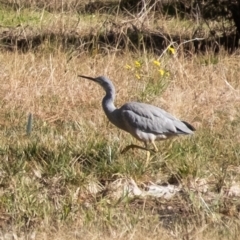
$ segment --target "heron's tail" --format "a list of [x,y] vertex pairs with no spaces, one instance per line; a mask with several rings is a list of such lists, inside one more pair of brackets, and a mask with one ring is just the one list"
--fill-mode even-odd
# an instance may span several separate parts
[[192,125],[185,121],[181,121],[192,131],[196,131],[196,130]]

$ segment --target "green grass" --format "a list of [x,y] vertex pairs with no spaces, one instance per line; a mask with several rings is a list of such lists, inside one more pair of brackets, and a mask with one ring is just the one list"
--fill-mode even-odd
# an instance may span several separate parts
[[1,8],[0,11],[0,17],[1,25],[4,27],[15,27],[19,25],[22,25],[39,26],[39,22],[40,23],[44,20],[48,19],[50,15],[49,13],[43,10],[41,11],[36,11],[38,10],[33,11],[32,9],[24,9],[14,10],[11,8]]
[[[95,134],[95,138],[85,143],[80,140],[81,136],[74,134],[74,127],[67,126],[68,131],[66,131],[65,123],[59,124],[57,128],[49,126],[39,129],[42,124],[37,119],[34,123],[35,129],[30,137],[24,135],[24,128],[19,128],[14,131],[23,133],[17,137],[14,132],[7,134],[6,138],[2,138],[0,151],[2,160],[0,164],[1,174],[1,185],[6,190],[2,193],[0,202],[1,206],[10,217],[12,225],[16,225],[20,228],[29,228],[37,226],[38,222],[46,220],[50,221],[68,221],[73,222],[77,214],[88,214],[84,218],[88,223],[95,221],[95,210],[85,212],[77,203],[74,195],[79,187],[84,192],[86,187],[92,179],[104,185],[115,178],[116,174],[120,176],[130,176],[139,181],[143,180],[147,175],[154,176],[161,174],[167,176],[166,180],[175,174],[182,183],[189,184],[187,180],[202,178],[207,179],[211,178],[211,187],[216,199],[207,203],[208,207],[205,211],[219,215],[219,206],[225,208],[223,196],[217,194],[231,179],[233,173],[228,171],[228,167],[239,165],[240,147],[239,143],[227,140],[217,133],[199,129],[195,137],[183,139],[178,139],[172,142],[160,143],[160,153],[153,155],[151,166],[144,166],[144,155],[140,153],[129,153],[124,156],[120,154],[116,143],[108,143],[100,134],[89,131],[88,136]],[[116,216],[118,220],[120,214],[116,208],[123,207],[130,215],[132,210],[128,208],[128,203],[120,202],[116,205],[112,202],[107,201],[103,196],[98,200],[93,196],[92,207],[100,207],[101,224],[117,228]],[[199,214],[201,202],[197,195],[185,188],[186,193],[190,194],[188,200],[194,209],[194,213],[189,215]],[[137,215],[133,215],[133,225],[139,222]],[[211,220],[211,215],[203,218]],[[239,177],[235,173],[235,182]],[[198,222],[193,221],[197,226]],[[22,117],[22,127],[24,122]]]

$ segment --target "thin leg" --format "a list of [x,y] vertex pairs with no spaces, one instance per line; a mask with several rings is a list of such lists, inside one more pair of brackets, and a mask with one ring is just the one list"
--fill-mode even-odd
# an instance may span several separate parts
[[147,157],[145,165],[146,168],[149,164],[150,158],[150,151],[147,151]]
[[151,151],[154,152],[158,152],[158,148],[156,146],[154,140],[152,143],[154,147],[154,149],[149,149],[146,142],[144,142],[145,147],[143,147],[133,144],[126,146],[121,152],[121,154],[126,153],[128,150],[136,148],[139,149],[147,151],[146,167],[147,166],[148,166],[150,159]]
[[135,148],[147,151],[148,151],[150,150],[145,147],[143,147],[133,144],[126,146],[121,152],[121,154],[125,153],[129,150]]
[[155,152],[158,152],[158,148],[156,146],[154,141],[152,141],[153,147],[154,145]]
[[158,152],[158,148],[156,147],[155,142],[152,142],[152,143],[154,147],[154,149],[149,149],[146,142],[144,142],[145,147],[143,147],[133,144],[131,144],[125,147],[121,152],[121,154],[126,153],[128,150],[136,148],[139,149],[144,150],[150,152],[150,151],[154,152]]

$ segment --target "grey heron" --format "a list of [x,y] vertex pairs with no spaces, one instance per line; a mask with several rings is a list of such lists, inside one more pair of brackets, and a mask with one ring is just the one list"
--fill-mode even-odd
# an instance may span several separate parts
[[138,102],[133,102],[125,103],[121,108],[116,108],[114,104],[115,94],[115,88],[111,80],[104,76],[100,76],[95,78],[82,75],[78,75],[78,76],[86,79],[91,80],[97,83],[105,90],[106,94],[102,100],[102,106],[105,113],[110,122],[119,128],[129,133],[134,137],[140,141],[144,143],[145,147],[140,146],[132,144],[125,147],[122,153],[127,151],[132,148],[137,148],[149,151],[148,152],[148,160],[150,153],[147,144],[152,143],[156,152],[158,151],[154,141],[163,140],[179,135],[187,135],[192,134],[195,129],[194,127],[185,121],[182,121],[174,117],[174,116],[162,109],[152,105]]

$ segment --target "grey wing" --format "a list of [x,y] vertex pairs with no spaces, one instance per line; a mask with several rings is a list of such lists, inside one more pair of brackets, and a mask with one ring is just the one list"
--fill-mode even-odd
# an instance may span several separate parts
[[[193,128],[190,124],[183,122],[179,120],[170,114],[163,110],[157,107],[142,103],[132,102],[126,104],[122,106],[121,110],[122,116],[127,125],[131,128],[137,129],[146,133],[161,134],[171,135],[174,134],[192,134]],[[191,126],[192,130],[191,130],[189,126]]]

